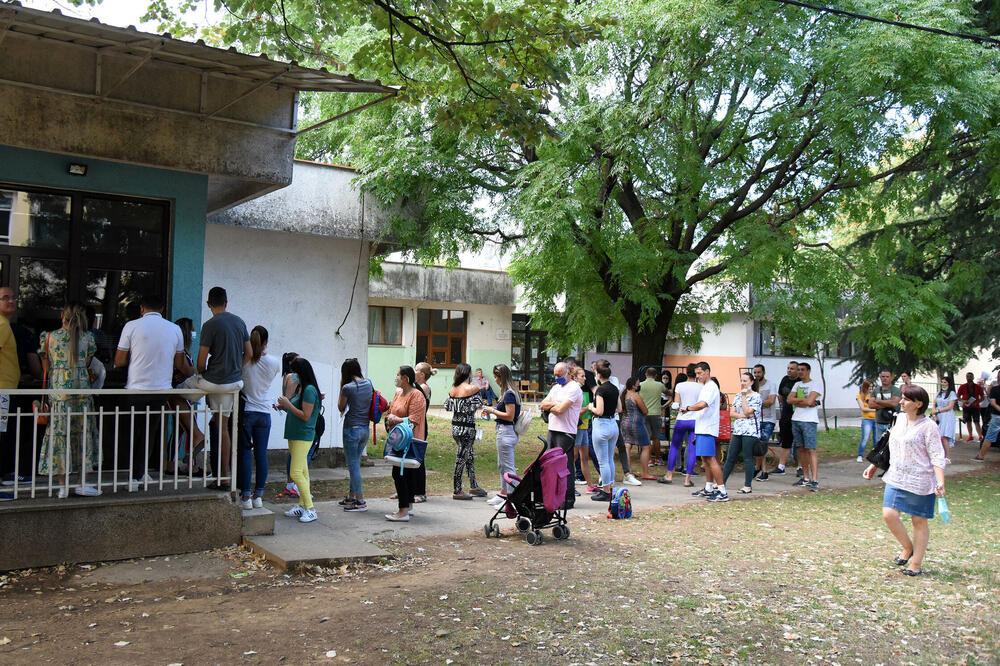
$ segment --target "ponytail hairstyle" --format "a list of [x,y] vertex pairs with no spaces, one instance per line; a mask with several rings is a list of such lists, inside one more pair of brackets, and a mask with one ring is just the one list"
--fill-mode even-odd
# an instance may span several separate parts
[[281,373],[283,377],[293,372],[291,365],[295,358],[299,356],[296,352],[287,352],[282,355],[281,368]]
[[250,340],[252,351],[251,361],[255,364],[259,362],[263,354],[263,348],[268,342],[268,332],[262,325],[257,325],[252,330],[250,336]]
[[521,404],[521,397],[517,388],[512,378],[510,368],[504,364],[498,364],[493,367],[493,374],[501,390],[501,394],[505,394],[508,391],[512,391],[518,404]]
[[62,320],[67,327],[69,342],[69,359],[71,367],[78,365],[78,353],[80,346],[80,336],[84,334],[88,329],[88,324],[84,308],[79,302],[73,302],[67,304],[64,308],[62,314]]
[[184,317],[175,321],[175,324],[181,329],[182,335],[183,347],[185,352],[190,353],[190,349],[192,341],[192,336],[194,329],[193,322],[190,318]]
[[[414,367],[415,371],[419,371],[423,374],[425,378],[425,382],[429,381],[431,377],[437,374],[437,369],[433,368],[429,363],[425,362],[418,362]],[[420,393],[423,393],[422,389]]]

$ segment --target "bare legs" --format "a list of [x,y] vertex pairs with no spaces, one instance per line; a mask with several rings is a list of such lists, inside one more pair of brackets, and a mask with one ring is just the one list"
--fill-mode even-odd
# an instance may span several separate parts
[[888,507],[883,507],[883,518],[890,531],[902,547],[902,551],[899,555],[900,559],[909,559],[909,564],[907,568],[913,571],[920,571],[929,540],[929,528],[928,519],[915,516],[911,516],[913,528],[913,535],[911,539],[901,518],[899,511]]

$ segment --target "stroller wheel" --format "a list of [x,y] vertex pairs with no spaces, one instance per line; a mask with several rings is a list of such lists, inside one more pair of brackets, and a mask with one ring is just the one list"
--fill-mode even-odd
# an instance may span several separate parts
[[543,536],[541,532],[537,530],[533,531],[526,532],[525,537],[528,544],[533,546],[542,544]]
[[501,534],[501,531],[499,525],[495,524],[493,526],[493,534],[494,538],[500,538]]
[[529,531],[531,527],[531,521],[527,518],[522,516],[518,518],[515,524],[517,528],[520,532],[524,533]]
[[554,538],[558,540],[566,540],[569,536],[569,527],[562,525],[557,525],[553,527],[552,533]]
[[493,530],[492,530],[490,525],[487,523],[488,524],[484,524],[483,529],[485,537],[488,538],[493,534]]

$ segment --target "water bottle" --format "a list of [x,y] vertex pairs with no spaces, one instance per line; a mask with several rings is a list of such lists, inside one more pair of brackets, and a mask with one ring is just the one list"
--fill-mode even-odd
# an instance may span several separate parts
[[938,513],[940,518],[944,524],[948,524],[950,521],[950,513],[948,505],[946,499],[943,497],[938,497]]

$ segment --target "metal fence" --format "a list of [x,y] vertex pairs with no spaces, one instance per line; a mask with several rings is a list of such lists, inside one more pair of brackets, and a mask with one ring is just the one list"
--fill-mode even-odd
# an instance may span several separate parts
[[[239,390],[216,395],[234,400],[232,409],[210,409],[205,392],[189,390],[141,391],[122,389],[13,389],[0,393],[0,434],[6,447],[13,446],[13,482],[6,480],[0,491],[15,499],[162,490],[175,490],[227,486],[235,490],[237,459]],[[225,462],[222,456],[223,422],[220,413],[227,417],[230,451]],[[44,396],[50,403],[47,420],[39,409]],[[195,445],[199,432],[205,438]],[[186,470],[180,463],[187,457]],[[227,462],[229,473],[222,474]]]

